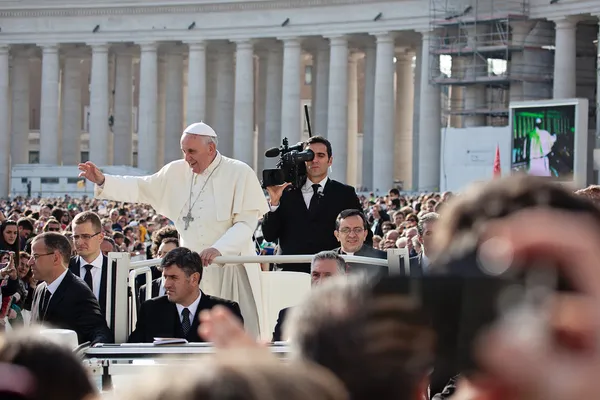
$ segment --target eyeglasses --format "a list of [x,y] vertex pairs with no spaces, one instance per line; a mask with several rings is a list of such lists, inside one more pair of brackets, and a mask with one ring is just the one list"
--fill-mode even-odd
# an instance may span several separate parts
[[79,240],[88,241],[92,238],[100,234],[102,232],[98,232],[94,234],[89,234],[73,235],[73,240],[75,241]]
[[351,233],[352,232],[357,235],[361,234],[363,233],[365,229],[361,227],[356,227],[358,228],[349,229],[351,228],[343,228],[338,231],[341,233],[347,235]]
[[62,229],[58,228],[47,228],[47,231],[52,232],[58,232]]
[[40,257],[50,255],[55,253],[53,252],[48,252],[50,253],[38,254],[33,254],[32,253],[31,258],[33,258],[36,262]]

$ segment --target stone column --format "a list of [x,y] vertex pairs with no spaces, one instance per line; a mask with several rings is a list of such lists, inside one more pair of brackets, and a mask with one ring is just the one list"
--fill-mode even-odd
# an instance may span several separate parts
[[330,56],[328,110],[327,137],[331,144],[335,160],[330,177],[343,183],[347,182],[348,138],[348,45],[347,38],[343,36],[329,38],[330,42]]
[[317,86],[317,79],[316,79],[318,72],[317,68],[318,60],[318,49],[310,49],[311,61],[311,95],[310,116],[309,114],[310,120],[312,133],[314,134],[314,127],[316,116],[316,111],[315,107],[318,101],[317,97],[318,93]]
[[374,141],[373,145],[376,161],[373,165],[373,185],[375,191],[386,192],[393,186],[394,154],[392,150],[394,146],[394,65],[393,61],[394,55],[394,37],[388,32],[375,35],[377,46],[376,64],[374,116],[373,133]]
[[[160,169],[164,165],[166,128],[166,92],[167,60],[167,56],[159,52],[158,58],[157,89],[157,148],[156,157],[157,169]],[[182,108],[181,103],[179,108]]]
[[2,125],[0,129],[0,197],[6,197],[9,195],[10,185],[11,165],[10,152],[10,116],[9,112],[10,108],[10,90],[9,86],[10,78],[10,70],[9,61],[10,59],[8,46],[2,45],[0,48],[0,120]]
[[395,179],[403,182],[403,188],[406,189],[412,187],[413,127],[414,87],[412,64],[413,53],[402,49],[404,50],[396,55],[396,126],[396,133],[394,157],[394,163]]
[[412,151],[413,156],[412,159],[412,185],[410,189],[414,191],[418,190],[419,176],[419,143],[420,115],[421,82],[421,73],[423,61],[422,56],[422,46],[418,44],[415,48],[416,59],[415,57],[414,80],[414,99],[413,122],[413,127],[412,136],[413,140]]
[[554,75],[554,80],[553,95],[554,99],[567,99],[576,97],[576,38],[577,20],[567,17],[555,20],[556,37],[555,44]]
[[57,45],[43,45],[42,68],[42,79],[40,125],[40,164],[59,165],[58,157],[59,137],[58,129],[59,125],[59,72],[60,67],[58,49]]
[[[281,143],[282,107],[282,86],[283,64],[283,56],[281,47],[277,44],[269,47],[267,66],[266,101],[265,108],[265,148],[279,147]],[[265,168],[274,168],[278,158],[266,158],[259,154],[259,157],[265,158]]]
[[[199,122],[206,119],[206,68],[207,64],[206,53],[206,44],[201,40],[200,42],[191,42],[188,44],[189,48],[188,60],[187,101],[186,126],[195,122]],[[178,147],[178,155],[180,152],[179,145]]]
[[422,32],[422,39],[420,93],[419,132],[419,151],[418,155],[419,171],[418,190],[425,191],[436,191],[440,190],[440,168],[441,146],[441,103],[439,86],[431,83],[429,77],[430,65],[432,70],[437,70],[436,63],[439,63],[439,58],[429,53],[431,36],[434,34],[430,32]]
[[258,73],[257,92],[255,97],[258,103],[255,108],[256,112],[256,123],[258,131],[256,154],[256,172],[260,179],[262,179],[262,170],[264,169],[265,159],[264,153],[267,148],[265,144],[266,132],[266,108],[267,86],[268,72],[267,68],[268,60],[268,51],[263,49],[258,52],[258,58],[257,62],[258,68]]
[[28,158],[29,137],[30,125],[30,111],[29,54],[15,54],[13,60],[13,71],[11,88],[12,92],[11,123],[10,152],[12,164],[28,164]]
[[373,183],[374,141],[373,129],[374,115],[374,105],[376,58],[376,50],[373,44],[370,44],[365,47],[365,64],[364,101],[363,124],[363,155],[362,181],[361,185],[369,190],[374,190]]
[[81,59],[76,55],[67,55],[65,59],[62,87],[62,165],[77,165],[81,160],[81,128],[82,124],[81,117]]
[[232,46],[228,43],[218,47],[217,72],[217,101],[215,107],[216,122],[213,127],[218,135],[220,152],[229,157],[233,156],[234,104],[235,90],[234,67]]
[[235,158],[251,166],[253,165],[254,151],[254,120],[253,116],[254,112],[254,74],[253,43],[249,40],[241,40],[236,42],[236,60],[235,83],[234,127],[234,158]]
[[[184,82],[183,73],[183,55],[181,51],[174,51],[166,55],[166,93],[165,134],[165,143],[164,164],[181,158],[182,154],[180,144],[180,139],[184,128],[183,115],[183,86]],[[188,99],[197,102],[199,96],[189,93],[198,88],[191,90],[188,86]],[[187,110],[198,115],[198,113],[190,108]],[[197,86],[197,82],[192,82]],[[194,110],[199,109],[194,106]],[[197,80],[196,76],[193,81]],[[202,65],[206,65],[203,61]],[[201,118],[196,121],[203,120]]]
[[313,124],[313,132],[318,135],[327,136],[328,108],[329,78],[329,64],[330,54],[328,42],[324,42],[320,44],[317,53],[317,60],[316,77],[312,77],[316,82],[316,103],[313,105],[315,117]]
[[215,50],[207,54],[206,65],[206,108],[205,121],[210,125],[214,127],[216,123],[216,105],[218,100],[217,95],[217,86],[218,74],[217,66],[218,54]]
[[300,97],[301,81],[300,82],[301,74],[300,70],[301,64],[301,43],[299,38],[286,38],[282,40],[284,44],[283,57],[282,99],[281,112],[281,139],[287,137],[290,145],[295,144],[301,140],[301,101]]
[[108,68],[108,52],[109,46],[106,44],[92,44],[92,51],[91,81],[90,100],[90,121],[89,144],[90,160],[99,166],[103,166],[108,165],[109,127],[108,123],[109,113],[109,108],[108,87],[109,83]]
[[157,125],[158,73],[157,47],[156,43],[144,43],[139,45],[141,50],[140,65],[139,108],[138,115],[138,167],[142,170],[148,173],[153,173],[157,171],[157,144],[158,134]]
[[[596,90],[596,142],[594,147],[598,147],[596,143],[600,138],[600,30],[599,28],[597,39],[596,49],[597,53],[597,61]],[[600,20],[599,23],[600,26]]]
[[358,183],[357,179],[358,167],[357,161],[359,157],[358,152],[358,67],[357,63],[361,55],[353,52],[349,57],[348,62],[348,124],[347,167],[347,184],[356,187]]
[[133,165],[133,128],[132,124],[133,96],[133,59],[131,54],[123,53],[125,54],[117,54],[116,61],[115,94],[114,121],[113,131],[114,133],[114,165],[124,165],[129,166]]

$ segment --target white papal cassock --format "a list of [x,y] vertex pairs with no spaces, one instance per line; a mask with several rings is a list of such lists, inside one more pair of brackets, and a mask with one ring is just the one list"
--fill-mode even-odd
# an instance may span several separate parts
[[[216,158],[204,172],[196,176],[184,160],[173,161],[153,175],[140,177],[107,175],[103,187],[95,186],[95,197],[131,203],[143,203],[151,205],[157,212],[173,221],[180,235],[180,245],[198,252],[211,247],[217,249],[223,256],[256,255],[252,236],[260,217],[268,211],[268,204],[256,175],[248,165],[217,153]],[[206,293],[239,302],[244,319],[244,324],[248,332],[258,337],[262,323],[261,301],[260,264],[210,266],[204,269],[201,287]],[[186,231],[184,219],[189,210],[190,196],[192,205],[191,214],[194,219]]]

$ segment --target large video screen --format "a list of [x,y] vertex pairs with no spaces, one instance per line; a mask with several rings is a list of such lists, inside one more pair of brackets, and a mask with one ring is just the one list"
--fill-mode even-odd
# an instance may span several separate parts
[[524,172],[528,174],[537,176],[550,177],[560,181],[574,181],[575,165],[576,106],[576,104],[568,105],[520,107],[512,109],[512,147],[511,170],[518,172]]

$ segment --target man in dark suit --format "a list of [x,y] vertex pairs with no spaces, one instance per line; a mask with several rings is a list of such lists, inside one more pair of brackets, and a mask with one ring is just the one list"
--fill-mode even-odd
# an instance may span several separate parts
[[[69,264],[69,270],[75,275],[84,280],[98,301],[103,315],[106,316],[108,263],[108,258],[102,254],[101,247],[104,237],[102,230],[102,225],[100,217],[92,211],[84,211],[76,216],[72,221],[73,237],[73,242],[77,255],[71,258]],[[116,266],[113,264],[113,277],[116,277]],[[115,288],[113,279],[113,294]]]
[[[270,200],[270,212],[264,215],[262,222],[262,230],[264,239],[270,242],[278,241],[280,254],[284,255],[315,254],[324,250],[331,250],[337,247],[337,241],[333,233],[335,229],[335,222],[338,214],[345,209],[362,209],[360,202],[353,187],[344,184],[328,178],[327,174],[333,160],[331,144],[328,140],[320,136],[313,136],[306,143],[305,147],[311,149],[315,155],[312,161],[306,162],[307,176],[306,183],[300,188],[291,188],[287,190],[289,183],[277,186],[267,187]],[[308,273],[310,269],[310,264],[283,264],[279,266],[285,271],[299,271]]]
[[199,342],[204,341],[198,336],[199,316],[200,311],[210,309],[218,304],[226,307],[243,321],[239,305],[234,302],[205,294],[199,288],[203,267],[199,254],[184,247],[179,247],[167,253],[161,262],[161,267],[166,291],[166,295],[146,301],[141,306],[135,330],[131,334],[128,341],[134,343],[152,343],[155,337],[170,338],[183,338],[190,342]]
[[97,300],[85,282],[70,272],[67,267],[71,254],[71,246],[67,238],[59,233],[47,232],[35,237],[32,243],[32,256],[29,262],[35,278],[43,283],[38,284],[33,298],[31,321],[39,323],[46,323],[54,327],[72,330],[77,333],[79,343],[87,342],[98,343],[110,343],[114,342],[113,334],[108,327]]
[[[325,280],[333,276],[342,275],[346,273],[346,262],[339,254],[333,251],[323,251],[314,255],[311,265],[311,286],[315,286],[321,283]],[[272,341],[274,342],[283,340],[283,327],[287,314],[291,307],[282,309],[279,313],[278,318],[273,334]]]
[[[365,244],[365,240],[368,234],[369,226],[367,219],[362,211],[355,209],[341,211],[336,221],[336,229],[334,233],[341,246],[334,250],[339,254],[351,255],[383,259],[387,259],[387,252],[372,248],[372,245]],[[370,277],[380,277],[388,275],[388,269],[386,265],[379,266],[356,263],[347,263],[349,268],[349,273],[361,272],[366,274]]]
[[[177,238],[168,237],[163,240],[159,247],[156,256],[158,258],[163,258],[167,253],[176,248],[179,247],[179,242]],[[162,296],[166,295],[162,277],[161,275],[160,277],[153,279],[151,283],[151,298]],[[146,300],[146,286],[144,278],[144,283],[139,287],[138,306]],[[162,275],[158,268],[156,268],[158,272]],[[137,277],[144,277],[144,275],[140,275]]]
[[429,267],[431,262],[430,257],[433,257],[434,246],[433,245],[434,235],[436,224],[439,218],[439,213],[431,212],[424,215],[420,218],[417,226],[418,234],[418,239],[421,244],[422,250],[417,256],[410,258],[410,276],[419,277],[431,273]]

